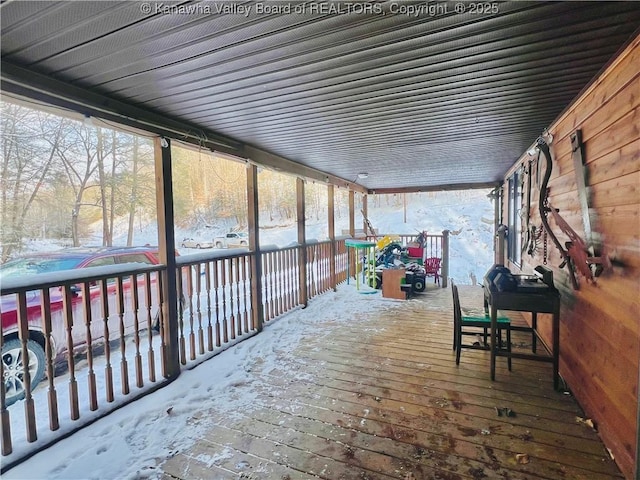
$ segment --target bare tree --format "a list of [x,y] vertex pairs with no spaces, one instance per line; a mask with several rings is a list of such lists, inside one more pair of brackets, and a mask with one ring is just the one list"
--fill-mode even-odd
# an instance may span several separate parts
[[[75,198],[71,211],[71,221],[72,241],[74,246],[80,246],[79,223],[79,217],[84,195],[87,189],[92,186],[91,181],[98,167],[97,140],[94,130],[75,122],[67,132],[67,137],[70,142],[70,148],[63,151],[57,148],[56,152],[62,161],[70,186],[74,193]],[[99,206],[96,202],[87,205]]]
[[58,118],[54,120],[42,112],[36,112],[18,105],[2,103],[2,162],[0,186],[0,218],[3,227],[0,233],[2,248],[1,260],[5,262],[16,248],[20,248],[24,234],[25,220],[40,190],[44,184],[54,159],[54,152],[59,148],[65,126],[65,119]]
[[127,247],[133,245],[133,237],[135,217],[136,207],[138,199],[138,187],[139,141],[137,137],[133,137],[132,162],[132,177],[130,197],[128,217]]

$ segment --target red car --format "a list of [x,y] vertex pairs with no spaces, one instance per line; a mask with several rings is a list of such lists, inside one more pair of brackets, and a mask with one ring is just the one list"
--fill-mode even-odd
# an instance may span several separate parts
[[[157,247],[97,247],[93,248],[73,248],[48,253],[34,254],[15,259],[0,266],[0,280],[82,268],[132,263],[140,263],[154,265],[159,264]],[[23,381],[23,358],[18,334],[16,294],[1,296],[3,344],[2,348],[3,376],[7,406],[24,397],[25,392]],[[29,338],[27,345],[29,352],[29,367],[32,390],[44,378],[45,366],[45,337],[41,311],[41,290],[34,290],[27,293],[27,312],[29,328]],[[55,363],[66,361],[67,347],[67,332],[64,319],[62,287],[50,288],[52,343],[52,353]],[[92,283],[90,288],[91,304],[91,343],[104,342],[105,333],[101,302],[101,291],[99,283]],[[82,296],[79,288],[72,299],[73,320],[72,335],[74,350],[86,350],[87,345]],[[109,341],[119,338],[119,318],[116,303],[116,281],[110,279],[107,283],[109,302]],[[132,334],[134,326],[131,293],[132,287],[130,277],[126,277],[123,281],[124,314],[125,334]],[[146,329],[148,316],[144,275],[138,275],[139,321],[138,330]],[[158,308],[156,280],[157,274],[151,272],[152,319],[156,319]]]

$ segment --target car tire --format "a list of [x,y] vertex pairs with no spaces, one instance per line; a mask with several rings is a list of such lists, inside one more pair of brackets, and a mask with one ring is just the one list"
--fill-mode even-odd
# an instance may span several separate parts
[[186,248],[186,245],[183,243],[181,244],[182,248]]
[[[19,339],[13,339],[4,343],[1,354],[3,365],[6,405],[8,406],[25,397],[25,392],[23,370],[23,359],[21,343]],[[45,354],[44,350],[40,344],[33,340],[27,340],[27,346],[29,357],[29,369],[31,380],[31,390],[33,391],[36,387],[44,378],[45,364]]]
[[196,249],[201,249],[201,245],[200,244],[196,244]]
[[246,246],[247,244],[247,242],[245,241],[241,241],[240,244],[242,246]]
[[216,248],[222,248],[222,243],[220,242],[216,242]]

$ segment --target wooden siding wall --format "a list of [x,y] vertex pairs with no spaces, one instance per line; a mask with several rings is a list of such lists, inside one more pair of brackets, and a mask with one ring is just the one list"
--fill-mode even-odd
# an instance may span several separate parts
[[[579,98],[548,128],[554,138],[551,147],[553,171],[549,185],[549,200],[576,232],[584,238],[584,232],[572,158],[570,135],[578,129],[582,129],[592,230],[602,241],[614,263],[613,269],[599,277],[596,284],[589,284],[577,273],[581,288],[577,291],[572,288],[566,269],[558,269],[562,259],[549,237],[548,244],[548,266],[554,270],[554,279],[562,294],[560,373],[588,416],[596,422],[599,433],[627,478],[635,478],[638,473],[636,454],[638,438],[638,386],[640,354],[640,130],[640,35],[629,45]],[[508,265],[514,272],[530,273],[534,267],[543,263],[542,248],[533,256],[523,253],[522,266]],[[541,226],[534,167],[530,225]],[[505,177],[505,181],[519,165],[527,165],[531,157],[526,152]],[[563,245],[568,240],[550,218],[550,224]],[[545,162],[541,154],[540,167],[542,180]]]

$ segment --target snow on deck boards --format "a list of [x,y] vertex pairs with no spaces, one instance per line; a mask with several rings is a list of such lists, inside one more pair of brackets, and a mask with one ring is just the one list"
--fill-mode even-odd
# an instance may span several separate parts
[[[431,290],[411,301],[389,301],[386,308],[355,314],[352,321],[321,321],[293,350],[274,346],[272,359],[257,359],[250,369],[251,381],[234,385],[232,395],[253,394],[253,404],[232,413],[218,407],[226,398],[211,398],[192,418],[191,423],[210,425],[190,449],[180,451],[160,465],[164,478],[193,479],[361,479],[606,479],[623,478],[593,429],[576,420],[585,416],[571,395],[553,391],[551,364],[515,359],[510,373],[504,358],[498,358],[496,382],[489,380],[489,351],[464,350],[457,368],[452,343],[451,289]],[[478,287],[461,288],[462,299],[478,303]],[[514,343],[530,346],[530,335],[514,331]],[[515,416],[497,415],[496,408],[510,407]]]

